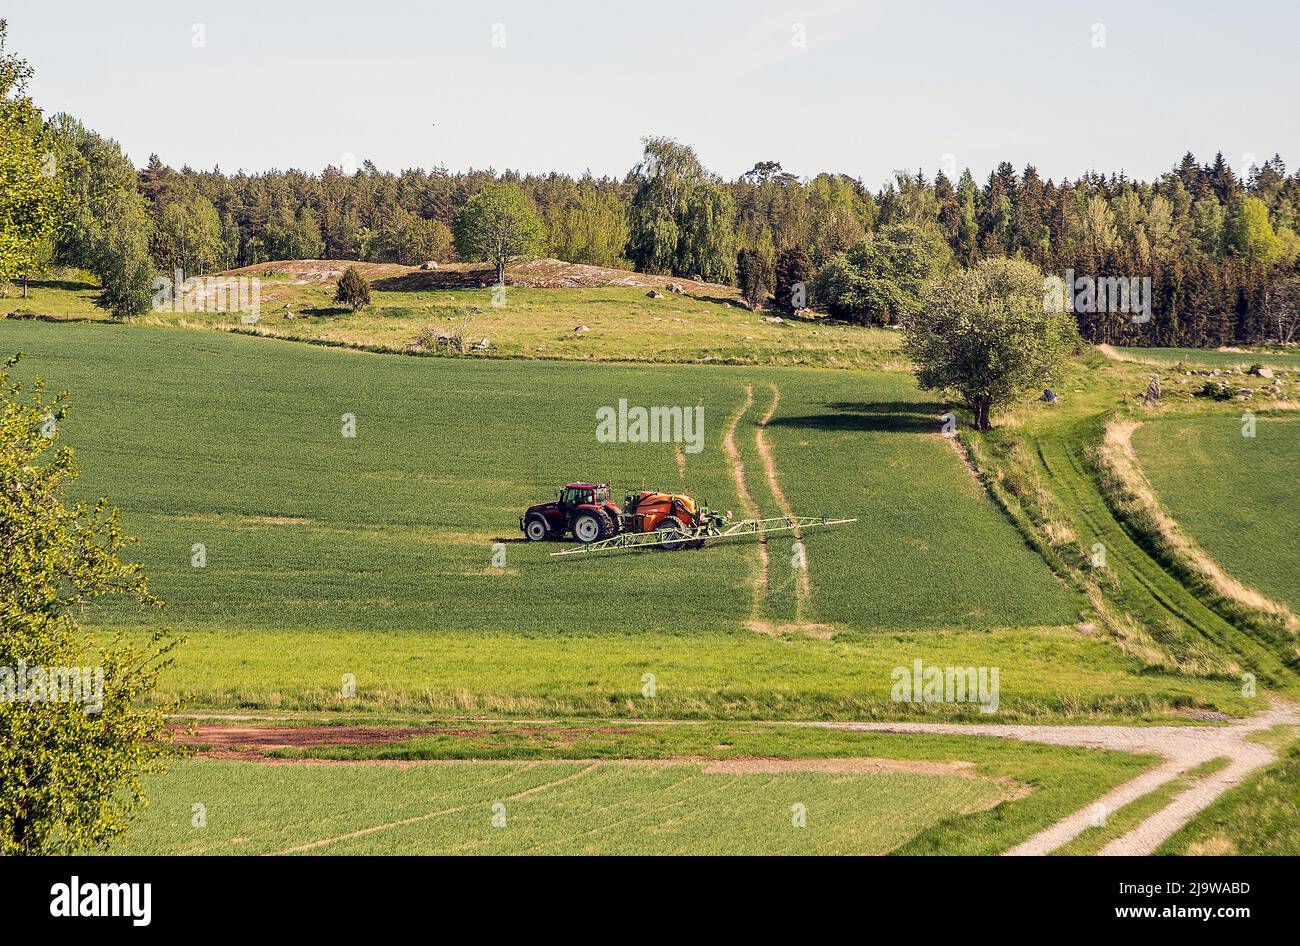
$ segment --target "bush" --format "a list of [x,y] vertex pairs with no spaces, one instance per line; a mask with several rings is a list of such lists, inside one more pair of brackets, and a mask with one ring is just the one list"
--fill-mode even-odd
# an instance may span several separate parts
[[371,300],[369,285],[356,266],[349,266],[337,282],[335,301],[350,308],[355,312],[370,304]]

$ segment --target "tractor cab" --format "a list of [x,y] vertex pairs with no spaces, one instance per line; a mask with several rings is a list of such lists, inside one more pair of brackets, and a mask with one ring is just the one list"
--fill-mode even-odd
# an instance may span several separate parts
[[581,505],[603,505],[608,503],[609,490],[607,484],[576,483],[567,485],[560,490],[559,499],[560,505],[567,511]]

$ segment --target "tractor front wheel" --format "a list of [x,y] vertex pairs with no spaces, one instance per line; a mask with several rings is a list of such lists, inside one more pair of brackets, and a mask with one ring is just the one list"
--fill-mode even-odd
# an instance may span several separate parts
[[533,516],[526,520],[524,531],[528,540],[535,542],[546,540],[550,535],[550,529],[545,519],[540,516]]

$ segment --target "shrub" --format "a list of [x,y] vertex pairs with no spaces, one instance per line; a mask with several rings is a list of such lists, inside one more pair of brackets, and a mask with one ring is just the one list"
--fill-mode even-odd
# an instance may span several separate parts
[[357,312],[371,303],[370,287],[368,283],[355,266],[349,266],[337,282],[335,301]]

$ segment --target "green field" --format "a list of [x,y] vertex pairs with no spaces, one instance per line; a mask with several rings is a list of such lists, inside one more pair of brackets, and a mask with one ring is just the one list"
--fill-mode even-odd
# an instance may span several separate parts
[[[961,810],[997,804],[1005,791],[998,783],[951,776],[893,773],[874,775],[708,775],[696,764],[652,765],[464,762],[405,769],[377,766],[274,766],[214,761],[181,764],[177,772],[151,783],[153,802],[122,854],[226,854],[295,853],[298,846],[337,838],[310,851],[325,854],[884,854],[924,828]],[[207,828],[191,827],[191,805],[196,798],[207,806]],[[807,806],[809,827],[795,830],[791,821],[793,804]],[[506,824],[492,827],[495,803]],[[370,834],[347,838],[350,833],[392,824]]]
[[[760,716],[875,716],[917,712],[971,715],[971,705],[892,703],[890,671],[913,663],[1001,667],[1004,713],[1029,717],[1077,713],[1145,716],[1178,707],[1250,708],[1231,682],[1152,673],[1093,634],[1074,630],[1081,604],[1046,568],[933,428],[940,410],[903,374],[781,369],[655,367],[397,358],[218,333],[144,327],[6,321],[0,324],[5,349],[27,351],[24,368],[77,395],[63,430],[86,470],[79,493],[114,497],[166,610],[147,613],[112,605],[88,616],[102,628],[167,624],[192,635],[161,692],[211,706],[449,710]],[[506,568],[491,566],[494,541],[516,539],[518,511],[572,478],[608,478],[619,492],[645,485],[686,489],[725,509],[740,509],[723,437],[749,389],[753,398],[735,433],[748,488],[765,515],[779,515],[754,434],[778,389],[780,406],[764,432],[783,493],[797,513],[859,516],[857,525],[806,537],[810,596],[797,606],[798,620],[836,639],[759,635],[747,628],[755,617],[782,627],[795,618],[797,574],[787,542],[770,542],[768,582],[756,597],[757,544],[579,560],[550,558],[551,547],[506,542]],[[595,409],[623,398],[642,404],[703,405],[705,446],[679,466],[672,445],[596,443]],[[339,697],[344,674],[357,677],[355,704]],[[640,697],[646,672],[660,687],[654,703]],[[341,436],[341,417],[355,414],[357,437]],[[204,568],[191,564],[196,543],[207,550]]]
[[[0,322],[5,348],[28,352],[24,369],[78,394],[64,431],[86,469],[80,494],[113,496],[166,609],[156,613],[110,606],[90,616],[102,628],[164,623],[192,634],[163,691],[209,706],[337,707],[343,674],[358,678],[357,706],[536,711],[765,715],[877,714],[901,711],[888,700],[891,669],[912,663],[1000,666],[1007,713],[1147,713],[1171,706],[1244,706],[1231,684],[1148,673],[1100,640],[1072,631],[1079,606],[1005,519],[931,426],[938,411],[905,375],[811,370],[610,366],[395,358],[216,333],[121,326]],[[751,632],[757,545],[580,560],[550,558],[551,547],[508,542],[505,569],[491,567],[494,540],[516,538],[518,511],[569,479],[595,476],[621,487],[681,486],[723,508],[739,508],[722,438],[748,387],[754,403],[735,428],[750,490],[766,515],[778,514],[755,446],[754,425],[768,412],[773,385],[781,391],[779,410],[765,431],[784,493],[799,513],[859,516],[856,526],[806,537],[811,593],[799,619],[833,628],[837,639],[775,638]],[[680,469],[671,445],[596,443],[595,408],[619,400],[705,406],[705,447]],[[773,541],[759,618],[788,620],[796,577],[787,545]],[[660,680],[659,703],[639,700],[645,672]],[[340,435],[344,413],[357,416],[356,438]],[[192,566],[193,545],[206,546],[206,566]]]
[[[738,628],[748,619],[751,543],[684,555],[642,554],[583,560],[550,558],[554,546],[517,543],[520,511],[572,479],[611,481],[618,495],[645,486],[686,489],[723,509],[739,508],[721,439],[748,386],[779,384],[786,392],[772,435],[787,494],[802,515],[861,516],[857,526],[807,537],[809,561],[824,619],[857,631],[1065,623],[1074,616],[1068,598],[934,432],[938,412],[906,375],[712,368],[585,366],[391,358],[219,334],[123,327],[7,323],[4,347],[28,351],[27,369],[79,394],[65,431],[86,469],[80,492],[110,495],[123,507],[156,590],[171,606],[157,618],[185,628],[205,626],[625,633],[653,629],[710,632]],[[634,405],[702,405],[705,440],[680,474],[673,444],[608,444],[595,440],[596,410],[624,399]],[[509,540],[504,569],[491,568],[494,540]],[[206,567],[190,564],[195,542],[206,545]],[[736,434],[751,441],[756,404]],[[356,417],[356,437],[341,435],[344,414]],[[756,489],[763,472],[747,468]]]
[[1172,367],[1181,363],[1190,367],[1227,368],[1237,367],[1247,369],[1256,364],[1286,370],[1300,369],[1300,352],[1294,348],[1222,349],[1116,347],[1115,352],[1120,359],[1166,364]]
[[[149,781],[150,803],[120,853],[247,854],[287,851],[311,845],[298,853],[604,853],[608,854],[883,853],[898,849],[919,853],[995,853],[1150,766],[1150,757],[981,739],[900,736],[772,727],[648,726],[590,731],[527,729],[461,725],[450,729],[441,750],[426,742],[415,758],[484,758],[492,761],[443,761],[402,767],[380,763],[295,765],[221,760],[185,761]],[[492,827],[493,804],[504,805],[505,826]],[[807,827],[793,827],[795,804],[804,806]],[[194,804],[205,806],[206,826],[194,827]],[[857,765],[859,759],[896,760]]]
[[1291,607],[1300,611],[1300,503],[1296,503],[1297,451],[1300,446],[1300,416],[1262,414],[1255,419],[1255,437],[1244,437],[1242,419],[1236,412],[1188,417],[1171,417],[1143,425],[1134,434],[1133,443],[1144,468],[1168,511],[1228,572]]

